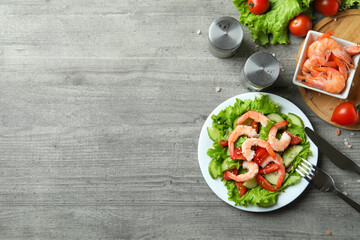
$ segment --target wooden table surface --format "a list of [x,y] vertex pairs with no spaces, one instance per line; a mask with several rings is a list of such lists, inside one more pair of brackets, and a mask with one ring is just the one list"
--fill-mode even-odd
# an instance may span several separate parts
[[[248,29],[244,28],[244,41],[238,54],[230,59],[216,59],[208,50],[207,33],[212,21],[221,16],[240,16],[230,1],[221,0],[201,1],[167,0],[107,0],[1,0],[0,5],[0,124],[0,153],[1,157],[0,180],[0,239],[358,239],[360,215],[339,197],[308,187],[302,195],[290,205],[271,213],[250,213],[235,209],[218,198],[207,185],[200,171],[197,156],[198,137],[204,121],[216,106],[230,97],[246,92],[239,79],[240,72],[247,58],[256,51],[274,53],[284,69],[275,85],[266,91],[279,95],[293,102],[307,114],[317,132],[347,156],[360,163],[360,132],[344,130],[337,136],[333,127],[317,117],[302,100],[298,88],[291,83],[298,49],[303,39],[290,36],[291,44],[262,47],[257,47],[250,37]],[[342,170],[333,165],[324,155],[319,154],[319,165],[333,176],[339,187],[360,203],[360,177],[357,173]],[[349,149],[344,146],[344,138],[353,146]],[[214,90],[220,86],[220,93]]]

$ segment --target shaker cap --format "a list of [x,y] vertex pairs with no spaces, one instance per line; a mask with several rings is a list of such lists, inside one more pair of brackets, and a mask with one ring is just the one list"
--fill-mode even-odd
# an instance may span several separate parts
[[239,47],[242,41],[243,37],[243,31],[241,25],[238,20],[231,17],[222,17],[217,19],[210,25],[209,32],[209,40],[212,45],[216,48],[223,50],[230,50]]
[[244,68],[244,74],[247,79],[254,84],[260,86],[266,86],[272,84],[276,80],[278,76],[280,71],[280,67],[278,62],[272,55],[268,53],[263,52],[261,53],[256,53],[250,56],[246,62]]

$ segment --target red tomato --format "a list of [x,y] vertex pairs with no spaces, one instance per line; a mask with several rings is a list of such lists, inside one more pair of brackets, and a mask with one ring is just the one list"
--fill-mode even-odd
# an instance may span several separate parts
[[250,11],[254,14],[258,14],[257,15],[265,13],[268,10],[269,6],[269,0],[248,0],[248,7]]
[[253,160],[255,162],[260,166],[263,162],[269,155],[269,154],[265,148],[262,148],[260,147],[255,150],[255,156]]
[[322,14],[327,16],[331,16],[335,15],[338,11],[341,3],[341,1],[337,0],[315,0],[314,3],[314,7],[316,10],[318,12]]
[[282,131],[284,132],[288,132],[287,133],[291,138],[290,145],[297,145],[297,144],[301,143],[302,139],[298,136],[293,134],[287,130]]
[[265,174],[277,171],[280,168],[278,164],[274,163],[272,163],[268,165],[264,168],[260,169],[258,173],[261,174]]
[[246,193],[247,189],[247,188],[242,185],[243,184],[239,182],[235,182],[237,188],[239,193],[240,198],[241,197]]
[[310,18],[305,14],[301,13],[290,21],[289,24],[289,29],[292,34],[299,37],[302,37],[306,36],[307,32],[312,29],[312,23]]
[[224,147],[228,146],[228,142],[229,141],[219,140],[220,145],[223,147]]
[[238,169],[234,168],[236,169],[231,169],[224,172],[223,178],[226,180],[233,180],[227,176],[226,172],[230,172],[236,175],[238,174]]
[[263,177],[259,174],[256,176],[256,180],[259,185],[263,188],[270,191],[275,191],[275,188]]
[[259,132],[259,123],[253,120],[250,124],[250,126],[256,130],[256,132]]
[[232,157],[231,158],[231,159],[236,160],[245,160],[246,158],[242,155],[242,151],[241,148],[236,148],[238,149],[235,149]]
[[349,102],[345,102],[340,104],[335,108],[331,118],[331,121],[335,122],[341,125],[352,125],[356,124],[359,120],[359,115],[360,105],[357,104],[356,106],[353,104]]

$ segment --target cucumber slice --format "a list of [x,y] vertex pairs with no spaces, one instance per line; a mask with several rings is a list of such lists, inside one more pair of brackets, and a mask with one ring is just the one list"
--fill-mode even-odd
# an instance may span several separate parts
[[292,113],[289,113],[288,116],[290,120],[293,124],[297,125],[303,128],[304,126],[302,119],[296,115]]
[[[248,118],[250,119],[244,120],[246,121],[241,124],[243,125],[250,125],[250,124],[252,121],[252,119]],[[235,119],[233,123],[233,128],[235,129],[237,125],[236,124],[237,121],[239,117]]]
[[278,123],[276,122],[280,122],[284,120],[279,114],[273,113],[271,113],[266,116],[266,117],[270,119],[272,121]]
[[253,179],[245,181],[244,183],[243,181],[243,186],[249,189],[252,189],[258,186],[258,184],[256,180],[256,177],[253,178]]
[[212,127],[208,127],[207,129],[209,137],[215,142],[217,142],[221,139],[221,135],[219,130],[216,128]]
[[240,162],[239,161],[235,161],[233,160],[229,157],[227,158],[223,161],[223,162],[221,166],[221,170],[222,172],[232,169],[237,168],[237,170],[240,166]]
[[[267,181],[272,184],[275,185],[277,184],[277,181],[279,176],[278,172],[274,172],[266,174],[264,176]],[[287,174],[286,172],[283,182],[287,181],[286,180],[289,176],[288,172]]]
[[279,176],[278,172],[273,172],[271,173],[270,173],[263,175],[266,180],[270,183],[274,185],[276,185],[277,181],[277,180]]
[[[253,179],[245,181],[244,183],[243,181],[243,186],[244,186],[249,189],[250,189],[254,188],[258,186],[258,184],[256,180],[256,175]],[[243,168],[241,169],[240,170],[239,174],[243,174],[248,172],[248,170]]]
[[299,145],[295,145],[288,147],[284,152],[284,154],[282,156],[284,163],[284,164],[287,168],[296,157],[303,149],[303,146]]
[[221,166],[217,161],[216,163],[216,159],[215,161],[214,159],[210,161],[208,168],[209,173],[212,178],[215,179],[220,176],[222,175]]

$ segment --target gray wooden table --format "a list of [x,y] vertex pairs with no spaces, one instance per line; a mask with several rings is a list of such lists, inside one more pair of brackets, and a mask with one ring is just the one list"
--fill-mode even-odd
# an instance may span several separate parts
[[[340,136],[336,136],[334,127],[319,119],[304,103],[297,88],[290,83],[295,67],[295,58],[302,39],[290,36],[291,44],[257,48],[245,27],[245,38],[240,52],[231,59],[217,59],[210,54],[207,47],[207,31],[212,21],[221,16],[239,16],[231,1],[218,0],[204,1],[160,0],[107,0],[1,0],[0,5],[0,124],[0,153],[1,157],[0,178],[0,239],[317,239],[358,239],[360,215],[335,195],[324,193],[310,187],[293,203],[277,211],[269,213],[250,213],[235,209],[218,198],[207,185],[201,174],[197,157],[197,146],[200,130],[206,118],[219,103],[235,95],[246,92],[239,80],[239,74],[247,58],[256,51],[273,53],[284,68],[276,84],[267,91],[289,99],[307,114],[318,133],[351,158],[360,161],[360,132],[343,130]],[[360,202],[360,177],[356,173],[340,170],[320,154],[318,163],[336,179],[340,188],[356,200]],[[344,146],[344,138],[353,146],[350,150]],[[214,90],[220,86],[220,93]]]

